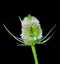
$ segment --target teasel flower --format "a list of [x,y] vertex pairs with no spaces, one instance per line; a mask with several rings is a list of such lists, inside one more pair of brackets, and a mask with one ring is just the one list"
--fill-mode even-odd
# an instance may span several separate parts
[[[17,43],[17,46],[31,46],[31,45],[42,44],[46,43],[47,41],[50,40],[50,38],[54,35],[55,32],[50,37],[48,37],[52,31],[56,27],[56,25],[53,26],[53,28],[47,34],[45,37],[43,36],[43,32],[41,27],[41,25],[38,19],[35,17],[30,15],[30,14],[22,20],[19,15],[19,19],[21,22],[22,29],[21,30],[22,30],[22,32],[19,37],[18,37],[14,35],[10,32],[10,30],[5,26],[5,24],[3,24],[4,27],[7,31],[12,37],[15,38],[16,40],[19,41],[20,43]],[[20,43],[22,43],[21,45]],[[47,37],[48,37],[48,38]],[[47,38],[47,39],[46,39]]]
[[34,17],[29,15],[28,16],[27,18],[26,16],[22,22],[22,32],[21,36],[25,44],[30,45],[34,45],[38,43],[39,43],[39,42],[42,37],[42,30],[38,20]]
[[[39,21],[36,17],[29,15],[22,20],[19,15],[19,20],[21,21],[21,26],[22,26],[22,29],[21,30],[22,30],[22,32],[19,37],[18,37],[14,35],[13,35],[7,27],[5,26],[5,24],[3,24],[4,28],[7,30],[8,33],[10,34],[12,37],[15,38],[19,43],[17,43],[17,46],[31,46],[32,52],[33,52],[34,58],[35,59],[35,64],[40,64],[38,63],[38,58],[37,57],[35,46],[36,44],[43,44],[46,43],[47,41],[50,40],[55,33],[55,32],[51,36],[49,36],[52,31],[56,27],[56,25],[53,26],[53,28],[47,33],[46,36],[43,36],[43,31],[42,31],[41,25]],[[48,36],[49,36],[49,37]],[[48,38],[47,38],[48,37]],[[22,44],[21,44],[22,43]]]

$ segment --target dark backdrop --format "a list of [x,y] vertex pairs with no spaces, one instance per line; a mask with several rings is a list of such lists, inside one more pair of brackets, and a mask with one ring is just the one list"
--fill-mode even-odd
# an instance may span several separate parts
[[[29,14],[33,15],[33,16],[37,17],[41,24],[41,26],[43,30],[43,36],[45,36],[48,32],[54,25],[58,23],[58,5],[56,8],[56,4],[52,5],[48,3],[49,4],[43,4],[45,3],[41,4],[40,2],[28,2],[24,3],[26,2],[22,3],[20,2],[17,4],[14,3],[10,4],[8,2],[6,6],[6,4],[1,7],[0,18],[1,25],[0,26],[0,52],[1,60],[7,63],[10,62],[8,63],[12,62],[10,63],[24,64],[24,63],[28,64],[32,64],[34,63],[34,59],[32,53],[31,48],[27,46],[25,47],[19,46],[21,47],[17,47],[16,44],[17,41],[11,36],[9,35],[2,25],[4,23],[13,34],[19,37],[20,37],[21,31],[21,24],[18,17],[19,15],[22,19]],[[47,64],[51,63],[53,64],[59,62],[57,61],[58,55],[58,45],[57,36],[57,32],[56,32],[54,36],[45,44],[47,45],[36,45],[36,48],[39,61],[39,64]],[[56,28],[54,29],[57,31]],[[52,34],[54,31],[51,33]]]

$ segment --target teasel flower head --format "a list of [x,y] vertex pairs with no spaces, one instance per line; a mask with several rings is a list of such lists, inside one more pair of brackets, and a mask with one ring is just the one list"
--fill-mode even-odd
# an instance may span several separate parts
[[33,43],[33,45],[39,43],[40,39],[42,39],[42,31],[40,23],[38,19],[33,16],[29,15],[23,19],[22,24],[22,31],[21,36],[25,44],[27,44],[32,45]]
[[[21,21],[21,25],[22,27],[21,30],[22,31],[20,35],[21,37],[18,37],[13,34],[13,33],[10,32],[10,30],[5,26],[5,24],[3,24],[4,28],[7,30],[8,33],[9,33],[13,38],[16,39],[19,43],[17,43],[17,46],[32,46],[32,45],[36,45],[36,44],[43,44],[46,43],[49,40],[51,39],[52,36],[55,34],[55,30],[54,33],[51,36],[49,36],[52,31],[56,27],[56,23],[50,31],[43,37],[43,34],[42,33],[44,32],[42,31],[41,24],[40,24],[40,21],[36,17],[29,15],[22,20],[19,15],[19,19]],[[22,43],[21,45],[20,43]],[[49,37],[48,37],[49,36]],[[48,38],[47,37],[48,37]]]

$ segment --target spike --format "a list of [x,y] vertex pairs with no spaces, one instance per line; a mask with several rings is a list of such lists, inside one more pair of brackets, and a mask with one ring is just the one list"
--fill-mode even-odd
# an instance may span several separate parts
[[55,24],[53,27],[48,33],[41,41],[43,41],[52,31],[56,26]]
[[50,37],[43,41],[41,41],[41,44],[43,44],[52,38],[52,36],[56,33],[54,32]]
[[21,41],[9,31],[7,27],[3,24],[4,27],[9,34],[18,41],[21,42],[23,41]]

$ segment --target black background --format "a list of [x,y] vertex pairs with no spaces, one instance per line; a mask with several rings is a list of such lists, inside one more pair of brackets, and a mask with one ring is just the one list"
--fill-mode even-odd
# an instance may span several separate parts
[[[14,1],[11,5],[11,2],[9,5],[9,3],[2,5],[1,4],[1,8],[0,12],[1,10],[0,15],[1,13],[0,18],[1,23],[0,24],[1,24],[0,27],[0,56],[1,60],[7,63],[8,63],[12,62],[10,63],[25,64],[23,63],[30,64],[34,64],[34,59],[32,54],[31,47],[25,46],[27,47],[21,47],[23,46],[18,47],[16,46],[16,42],[17,42],[13,37],[9,35],[2,25],[4,23],[9,29],[13,34],[19,37],[21,33],[21,24],[18,17],[19,15],[22,19],[29,14],[31,14],[33,16],[37,17],[41,24],[41,26],[43,30],[43,36],[45,36],[52,27],[56,24],[58,25],[58,13],[59,15],[58,11],[58,7],[56,3],[55,4],[51,3],[52,4],[47,3],[49,4],[43,3],[41,5],[41,2],[30,2],[32,1],[28,2],[26,0],[26,4],[25,2],[20,3],[22,2],[16,3],[18,2],[14,3]],[[36,48],[39,61],[39,64],[48,64],[50,63],[55,64],[53,63],[58,63],[58,59],[57,61],[59,54],[58,56],[59,49],[58,51],[59,46],[58,48],[57,34],[57,30],[55,27],[56,32],[55,35],[50,39],[52,40],[49,40],[46,44],[42,45],[36,45]],[[50,35],[55,31],[53,29],[53,31]]]

